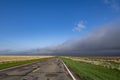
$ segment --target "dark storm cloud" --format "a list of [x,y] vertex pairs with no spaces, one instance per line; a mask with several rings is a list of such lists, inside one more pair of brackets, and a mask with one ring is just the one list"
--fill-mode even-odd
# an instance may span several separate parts
[[36,55],[34,54],[45,55],[73,55],[94,56],[98,55],[105,56],[105,55],[110,56],[117,56],[119,55],[120,57],[120,20],[118,21],[117,22],[102,26],[94,30],[93,30],[86,35],[83,35],[85,36],[81,38],[77,37],[79,38],[69,40],[60,45],[55,46],[51,46],[44,48],[42,48],[34,50],[26,51],[22,53],[23,52],[19,52],[19,54],[29,54]]
[[[104,25],[104,26],[97,28],[99,29],[94,30],[87,35],[85,37],[81,38],[74,39],[67,41],[60,45],[55,47],[52,47],[44,48],[44,52],[48,53],[48,52],[52,54],[61,55],[61,54],[64,55],[62,54],[67,55],[104,55],[102,56],[107,55],[120,55],[120,21],[118,22],[107,25]],[[39,50],[40,53],[43,50]]]

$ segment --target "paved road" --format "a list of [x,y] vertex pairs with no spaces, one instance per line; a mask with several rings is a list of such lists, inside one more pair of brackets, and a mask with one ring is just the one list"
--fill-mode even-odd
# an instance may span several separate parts
[[62,61],[57,58],[52,58],[50,59],[36,63],[31,64],[23,66],[22,66],[15,68],[10,69],[2,71],[0,71],[0,80],[72,80],[72,78],[70,76],[62,63]]

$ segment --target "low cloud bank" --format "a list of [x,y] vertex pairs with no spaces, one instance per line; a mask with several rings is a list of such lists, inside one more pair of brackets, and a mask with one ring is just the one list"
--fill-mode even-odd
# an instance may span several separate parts
[[[45,48],[35,49],[37,50],[33,50],[21,52],[17,53],[19,54],[25,54],[30,55],[28,54],[35,55],[68,55],[72,56],[72,55],[89,56],[98,56],[96,55],[105,56],[120,56],[120,19],[119,21],[106,25],[99,27],[99,28],[92,31],[88,34],[81,38],[72,39],[67,41],[60,45],[54,46],[50,46]],[[18,54],[16,53],[15,53],[13,54]]]
[[90,56],[96,55],[94,56],[98,55],[105,56],[105,55],[112,56],[116,56],[120,55],[120,21],[118,21],[118,22],[107,25],[105,25],[101,27],[99,27],[99,29],[94,30],[90,33],[82,38],[73,39],[65,42],[62,44],[57,46],[44,48],[42,49],[38,49],[38,51],[36,51],[40,54],[42,53],[58,55],[79,55],[88,56],[92,55]]

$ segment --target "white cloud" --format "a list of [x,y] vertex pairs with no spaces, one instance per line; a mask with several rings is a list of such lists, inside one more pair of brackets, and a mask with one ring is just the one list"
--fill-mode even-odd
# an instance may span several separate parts
[[86,27],[84,22],[82,21],[81,21],[74,27],[75,28],[71,30],[74,31],[79,31],[80,32],[82,30]]
[[111,7],[112,8],[117,11],[120,10],[120,6],[118,2],[118,0],[104,0],[104,3]]

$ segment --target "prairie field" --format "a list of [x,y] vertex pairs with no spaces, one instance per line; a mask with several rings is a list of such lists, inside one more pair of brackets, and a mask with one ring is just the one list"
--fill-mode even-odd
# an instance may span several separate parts
[[91,64],[98,65],[109,68],[113,69],[117,69],[120,70],[120,57],[67,57],[73,60],[87,63]]
[[33,60],[34,59],[46,58],[51,57],[53,56],[0,56],[0,63],[5,62],[18,61]]
[[120,56],[116,56],[112,57],[108,56],[93,56],[89,57],[68,57],[75,60],[79,59],[77,60],[84,60],[97,61],[108,61],[113,62],[120,63]]
[[64,57],[62,58],[63,60],[70,69],[75,73],[83,80],[120,80],[120,57]]
[[3,69],[9,68],[12,67],[21,65],[31,63],[40,61],[45,60],[52,57],[53,56],[0,56],[0,70]]

